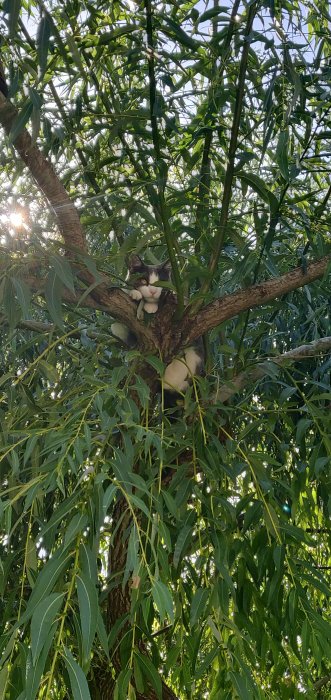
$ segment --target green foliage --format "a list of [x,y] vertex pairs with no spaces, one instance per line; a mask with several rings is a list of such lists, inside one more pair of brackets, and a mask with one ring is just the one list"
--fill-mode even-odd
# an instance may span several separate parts
[[[219,384],[262,359],[330,334],[330,289],[327,277],[268,305],[235,317],[210,333],[206,378],[195,380],[173,422],[162,411],[162,397],[153,395],[142,371],[140,350],[124,352],[111,337],[109,316],[84,305],[88,292],[64,253],[53,215],[14,157],[12,143],[25,126],[32,127],[35,141],[53,162],[85,225],[90,253],[83,259],[98,285],[104,272],[116,286],[124,281],[126,255],[143,249],[151,262],[165,258],[170,239],[180,268],[182,289],[196,303],[202,282],[210,283],[205,302],[286,272],[330,251],[329,166],[329,12],[327,2],[287,3],[256,2],[253,29],[245,40],[246,2],[233,23],[231,7],[188,2],[153,6],[156,87],[152,109],[145,36],[146,16],[143,4],[68,1],[47,3],[33,2],[3,2],[1,55],[18,114],[7,140],[3,136],[0,208],[1,276],[0,435],[0,594],[1,624],[0,695],[6,700],[97,699],[104,675],[110,670],[113,698],[162,697],[162,677],[179,698],[288,699],[327,697],[327,686],[314,685],[331,672],[330,577],[330,356],[320,356],[278,368],[268,362],[266,376],[225,404],[213,400]],[[231,206],[224,231],[218,223],[225,184],[242,49],[249,42],[249,50],[231,189]],[[211,281],[208,266],[220,235],[222,244],[216,273]],[[30,285],[36,264],[46,279],[45,294]],[[160,376],[165,363],[156,355],[142,358]],[[5,216],[21,207],[25,220],[17,229]],[[67,300],[76,288],[81,302],[74,307]],[[116,608],[125,597],[129,605]]]

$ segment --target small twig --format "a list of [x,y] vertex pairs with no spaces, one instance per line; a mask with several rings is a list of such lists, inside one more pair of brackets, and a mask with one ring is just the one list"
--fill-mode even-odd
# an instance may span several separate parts
[[154,638],[161,635],[165,633],[171,629],[173,629],[173,625],[167,625],[167,626],[152,633],[151,636],[152,637]]

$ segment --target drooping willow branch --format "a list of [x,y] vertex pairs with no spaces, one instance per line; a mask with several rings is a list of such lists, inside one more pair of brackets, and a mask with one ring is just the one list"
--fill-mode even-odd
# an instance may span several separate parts
[[290,362],[296,362],[304,360],[310,357],[315,357],[331,350],[331,336],[326,337],[318,340],[301,346],[277,356],[267,358],[250,369],[241,373],[236,376],[227,384],[221,385],[215,396],[215,402],[224,402],[246,387],[251,386],[260,379],[268,375],[270,365],[274,364],[281,367]]

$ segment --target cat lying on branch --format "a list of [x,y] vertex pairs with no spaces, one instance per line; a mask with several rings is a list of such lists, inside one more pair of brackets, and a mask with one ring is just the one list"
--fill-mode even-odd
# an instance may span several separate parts
[[[171,267],[169,261],[156,265],[147,265],[135,254],[130,260],[127,281],[131,288],[128,292],[131,298],[138,303],[137,318],[143,319],[144,313],[153,314],[158,311],[164,290],[161,286],[154,286],[159,282],[171,282]],[[201,373],[203,367],[204,355],[201,341],[197,340],[195,344],[183,349],[181,356],[172,360],[166,367],[163,379],[164,390],[172,394],[184,393],[188,387],[190,378]],[[124,324],[116,322],[111,325],[111,333],[129,347],[134,347],[136,343],[136,337]]]

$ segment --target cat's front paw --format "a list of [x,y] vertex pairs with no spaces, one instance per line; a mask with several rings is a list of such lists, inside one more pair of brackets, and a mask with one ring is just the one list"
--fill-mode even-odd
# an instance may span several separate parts
[[140,291],[136,289],[133,289],[129,291],[129,296],[134,300],[139,301],[142,299],[142,295]]
[[144,304],[144,309],[146,313],[156,313],[158,309],[158,304],[149,302]]

